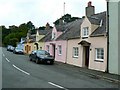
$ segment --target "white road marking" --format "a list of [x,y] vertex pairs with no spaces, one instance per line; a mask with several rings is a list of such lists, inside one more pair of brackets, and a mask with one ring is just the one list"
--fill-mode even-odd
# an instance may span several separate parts
[[14,67],[18,70],[28,75],[29,75],[31,74],[19,68],[13,64],[13,68]]
[[7,62],[10,62],[9,59],[6,58]]
[[47,82],[50,84],[59,88],[66,90],[69,90],[59,85],[55,84],[51,82]]

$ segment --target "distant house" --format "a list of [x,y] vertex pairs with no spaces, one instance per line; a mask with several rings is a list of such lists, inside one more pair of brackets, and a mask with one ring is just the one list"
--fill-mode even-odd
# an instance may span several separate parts
[[27,34],[27,36],[24,43],[24,53],[29,54],[34,50],[35,50],[34,47],[34,43],[36,40],[36,35],[31,35],[30,29]]
[[30,30],[27,34],[26,40],[24,44],[25,44],[24,47],[24,51],[26,54],[30,54],[33,50],[39,50],[43,48],[41,45],[40,43],[39,45],[39,40],[43,38],[49,31],[50,30],[40,30],[36,29],[36,34],[32,34],[32,36]]
[[[52,29],[50,29],[48,33],[42,38],[38,41],[39,45],[39,47],[42,49],[40,50],[45,50],[45,43],[51,40],[52,35],[51,31],[52,33]],[[47,50],[48,52],[50,51],[48,50]]]
[[22,37],[21,40],[17,45],[17,47],[18,47],[22,49],[24,49],[24,46],[25,38]]
[[[45,43],[45,50],[47,50],[50,54],[54,56],[56,61],[57,61],[61,60],[59,61],[64,62],[64,60],[62,59],[58,59],[58,56],[63,53],[60,51],[58,54],[57,50],[58,52],[58,49],[62,49],[63,48],[65,51],[66,47],[64,47],[66,46],[62,47],[61,46],[62,43],[56,41],[57,38],[63,33],[64,29],[63,25],[56,25],[58,26],[54,26],[51,33],[51,38],[50,36],[49,41],[48,39]],[[58,45],[59,45],[59,46],[58,47]],[[64,49],[64,48],[65,48],[65,49]]]

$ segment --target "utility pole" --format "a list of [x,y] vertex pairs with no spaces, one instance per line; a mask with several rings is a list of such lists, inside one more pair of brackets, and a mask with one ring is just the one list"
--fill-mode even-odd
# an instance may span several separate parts
[[63,13],[65,16],[65,1],[64,4],[63,9]]

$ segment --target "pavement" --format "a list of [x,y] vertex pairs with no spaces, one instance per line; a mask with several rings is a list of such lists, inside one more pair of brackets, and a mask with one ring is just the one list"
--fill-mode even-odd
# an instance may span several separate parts
[[116,83],[120,85],[120,75],[112,74],[105,72],[94,70],[86,68],[76,66],[68,64],[55,61],[55,64],[59,65],[63,67],[68,67],[72,69],[70,70],[75,70],[79,72],[83,72],[84,74],[89,76],[93,78],[106,80],[110,82],[112,82]]

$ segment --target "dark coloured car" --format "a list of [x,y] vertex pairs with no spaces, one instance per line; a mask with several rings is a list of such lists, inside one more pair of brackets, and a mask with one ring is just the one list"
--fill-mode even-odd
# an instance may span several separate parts
[[24,53],[23,49],[22,49],[18,47],[16,47],[13,51],[14,54],[24,54]]
[[44,50],[35,50],[37,51],[32,51],[32,52],[29,56],[30,61],[34,61],[38,64],[39,63],[45,63],[54,64],[54,57],[50,55],[51,54]]
[[7,47],[7,51],[12,51],[16,48],[11,45],[8,45]]

